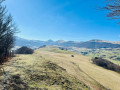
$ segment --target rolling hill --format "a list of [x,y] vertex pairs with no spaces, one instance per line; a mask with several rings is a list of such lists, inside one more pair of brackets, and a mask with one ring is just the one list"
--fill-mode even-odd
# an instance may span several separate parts
[[[36,88],[46,90],[109,90],[120,90],[120,86],[119,88],[120,82],[120,74],[117,73],[113,71],[105,69],[101,67],[97,66],[91,62],[91,58],[85,56],[79,55],[73,52],[64,50],[59,50],[61,49],[51,46],[47,46],[47,47],[36,49],[38,50],[35,50],[34,54],[30,55],[18,55],[4,65],[4,67],[6,78],[3,77],[1,73],[0,79],[2,82],[2,78],[4,78],[5,83],[8,83],[4,85],[7,88],[11,87],[12,89],[15,88],[26,88],[31,89],[29,88],[35,89]],[[73,55],[74,57],[70,56]]]

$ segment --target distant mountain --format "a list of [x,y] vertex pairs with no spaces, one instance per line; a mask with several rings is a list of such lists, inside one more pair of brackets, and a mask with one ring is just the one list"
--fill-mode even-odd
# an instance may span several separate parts
[[83,48],[95,49],[106,48],[120,48],[120,44],[114,44],[110,42],[99,40],[100,41],[89,40],[91,41],[84,42],[80,44],[77,44],[76,47]]
[[14,37],[16,38],[15,45],[15,46],[19,47],[26,46],[33,48],[37,48],[43,45],[44,45],[44,41],[34,40],[29,40],[18,37]]
[[44,45],[56,45],[66,47],[71,47],[86,48],[92,49],[107,48],[120,48],[120,44],[113,42],[101,40],[95,39],[89,41],[83,42],[68,41],[59,40],[57,41],[50,40],[46,41],[34,40],[29,40],[18,37],[14,37],[16,38],[15,46],[17,47],[26,46],[33,48],[38,48]]

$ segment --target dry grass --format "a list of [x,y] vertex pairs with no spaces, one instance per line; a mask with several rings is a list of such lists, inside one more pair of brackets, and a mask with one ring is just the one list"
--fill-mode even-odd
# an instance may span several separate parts
[[[84,83],[89,87],[94,90],[103,90],[107,88],[108,89],[116,90],[120,90],[120,74],[117,73],[113,71],[107,70],[98,66],[94,65],[90,60],[90,58],[80,55],[78,55],[73,53],[67,52],[63,50],[59,52],[57,51],[52,51],[56,49],[54,48],[48,47],[46,48],[41,48],[35,51],[36,52],[32,55],[17,55],[17,57],[13,58],[10,62],[5,65],[7,65],[5,69],[6,72],[9,71],[9,75],[13,75],[20,74],[21,78],[26,82],[28,83],[30,87],[38,87],[47,88],[50,90],[61,90],[62,87],[60,87],[61,85],[60,86],[56,84],[52,85],[53,86],[49,85],[43,84],[47,82],[45,82],[41,84],[36,83],[35,81],[31,81],[28,75],[27,74],[27,73],[31,73],[33,76],[37,71],[37,75],[41,76],[42,71],[46,71],[45,67],[43,67],[44,65],[46,66],[45,62],[51,62],[54,64],[53,67],[49,67],[49,64],[48,67],[51,68],[51,69],[47,71],[54,73],[52,74],[56,76],[55,72],[56,73],[57,72],[63,77],[65,77],[65,79],[70,81],[70,82],[74,83],[74,86],[81,87],[83,87],[78,84],[75,83],[78,82],[82,83],[83,86],[84,84]],[[62,73],[61,71],[50,70],[54,68],[54,66],[58,68],[60,70],[62,69]],[[74,58],[70,56],[74,54]],[[52,79],[51,78],[50,81],[52,80],[52,83],[54,83]],[[75,78],[77,78],[78,81],[77,82]],[[25,81],[24,78],[27,78]],[[31,82],[27,82],[30,80]]]
[[79,55],[75,55],[75,57],[71,57],[71,54],[66,54],[58,53],[50,52],[44,49],[45,50],[41,49],[38,49],[40,50],[36,50],[36,52],[37,54],[42,56],[49,60],[51,60],[51,61],[56,63],[67,70],[68,73],[74,76],[83,81],[89,86],[92,88],[97,89],[99,89],[104,86],[105,87],[109,89],[109,88],[113,90],[120,90],[120,74],[117,73],[113,71],[107,70],[98,66],[95,65],[89,60],[92,59],[84,56]]
[[[31,89],[36,88],[48,90],[82,90],[89,90],[90,88],[85,84],[79,80],[77,78],[73,77],[67,73],[66,69],[60,66],[55,63],[53,63],[49,60],[42,56],[35,53],[36,54],[30,55],[16,55],[18,56],[14,58],[8,63],[6,63],[5,71],[9,73],[8,75],[7,73],[7,78],[5,79],[6,87],[7,88],[12,87],[10,88],[14,89],[22,87],[20,88],[26,88],[27,86],[28,90],[30,87]],[[20,78],[19,80],[18,79],[10,78],[13,76],[18,77],[19,74]],[[23,84],[25,85],[19,84],[17,84],[18,81],[25,83]],[[11,81],[13,82],[12,84],[10,83]]]

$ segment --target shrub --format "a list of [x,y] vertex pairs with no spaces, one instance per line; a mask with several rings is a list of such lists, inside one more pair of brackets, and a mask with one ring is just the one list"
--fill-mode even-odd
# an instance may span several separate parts
[[106,69],[112,70],[117,72],[120,73],[120,66],[113,63],[107,60],[97,57],[96,57],[92,59],[93,63]]
[[71,57],[74,57],[74,55],[71,55]]
[[22,47],[16,50],[16,54],[31,54],[35,51],[34,50],[25,46]]

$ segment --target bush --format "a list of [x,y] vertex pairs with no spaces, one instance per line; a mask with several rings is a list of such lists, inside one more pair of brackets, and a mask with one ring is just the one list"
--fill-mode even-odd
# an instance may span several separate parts
[[34,50],[25,46],[22,47],[16,50],[16,54],[31,54],[35,51]]
[[74,57],[74,55],[71,55],[71,57]]
[[120,66],[113,63],[107,60],[97,57],[96,56],[93,60],[92,58],[93,63],[106,69],[112,70],[117,72],[120,73]]

